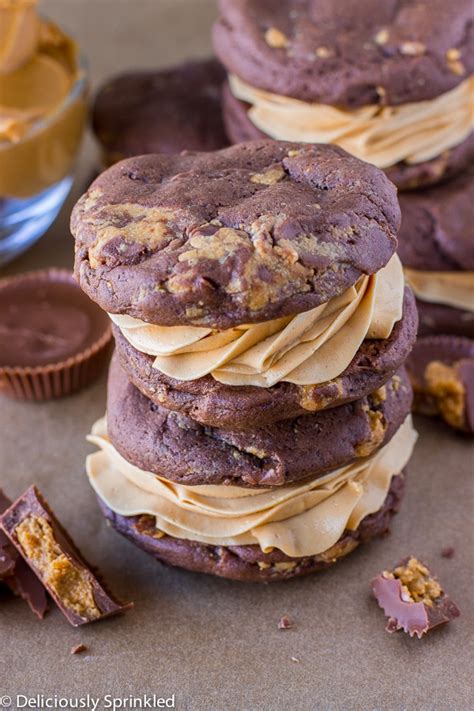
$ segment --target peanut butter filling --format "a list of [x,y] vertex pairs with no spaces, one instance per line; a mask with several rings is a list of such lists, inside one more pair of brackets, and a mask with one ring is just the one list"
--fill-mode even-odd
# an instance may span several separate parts
[[108,507],[118,514],[126,516],[152,515],[155,519],[157,531],[181,539],[191,540],[215,546],[258,545],[265,554],[276,547],[291,557],[315,556],[330,551],[346,530],[356,530],[365,516],[380,509],[388,493],[392,477],[400,473],[410,458],[416,439],[416,434],[409,416],[389,443],[367,458],[330,472],[315,480],[294,483],[271,489],[251,489],[235,486],[218,485],[188,486],[177,484],[132,465],[117,452],[108,439],[105,420],[97,422],[89,439],[101,449],[87,458],[87,471],[91,485]]
[[217,381],[234,386],[270,387],[281,381],[289,382],[302,386],[309,386],[335,379],[345,370],[365,338],[382,339],[389,337],[394,325],[402,316],[404,285],[403,271],[398,257],[394,255],[386,266],[375,275],[361,277],[357,283],[342,294],[307,312],[258,324],[244,325],[222,331],[189,326],[161,327],[124,315],[110,314],[111,319],[118,325],[126,339],[138,350],[154,357],[153,367],[170,377],[186,381],[197,379],[209,374]]
[[394,107],[378,105],[371,105],[352,110],[322,104],[305,102],[259,89],[250,85],[235,75],[229,75],[230,89],[236,98],[249,104],[248,117],[257,128],[273,139],[313,143],[334,143],[356,156],[381,168],[386,168],[404,160],[407,164],[416,164],[433,159],[465,140],[474,127],[474,77],[469,77],[452,90],[429,101],[417,102]]
[[53,530],[48,521],[44,517],[29,515],[15,528],[15,533],[28,560],[33,566],[41,578],[56,594],[64,606],[90,621],[100,617],[101,613],[94,600],[93,589],[86,571],[79,568],[63,553],[55,538]]
[[450,272],[417,270],[404,267],[405,278],[419,300],[426,302],[444,304],[474,313],[474,271],[456,271]]

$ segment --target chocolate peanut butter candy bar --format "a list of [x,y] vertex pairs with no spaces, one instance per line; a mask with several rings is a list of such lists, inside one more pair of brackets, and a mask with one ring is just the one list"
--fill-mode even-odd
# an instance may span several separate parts
[[94,574],[35,486],[30,486],[0,518],[0,527],[54,600],[71,625],[80,626],[128,610],[133,604],[123,605],[113,598]]
[[386,629],[390,633],[402,629],[412,637],[416,635],[419,638],[434,628],[446,623],[459,616],[460,612],[456,604],[446,595],[439,582],[426,565],[413,557],[408,557],[400,562],[393,570],[384,571],[372,580],[371,584],[373,593],[379,605],[384,611],[385,615],[389,618]]
[[[0,582],[6,585],[15,594],[19,596],[26,601],[32,611],[42,620],[48,608],[46,592],[43,586],[23,559],[19,555],[7,536],[0,529]],[[12,503],[0,488],[0,514],[8,509]]]

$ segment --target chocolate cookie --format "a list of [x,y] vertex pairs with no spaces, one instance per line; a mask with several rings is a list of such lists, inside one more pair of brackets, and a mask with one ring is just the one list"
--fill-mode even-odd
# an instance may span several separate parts
[[[474,243],[472,239],[472,227],[474,196],[474,171],[470,170],[458,176],[447,183],[427,190],[399,195],[402,212],[402,223],[399,235],[398,253],[405,267],[424,272],[460,272],[474,270]],[[474,312],[450,305],[417,299],[419,314],[419,335],[426,336],[446,334],[474,338]]]
[[212,546],[190,541],[177,539],[167,535],[157,537],[154,517],[146,515],[133,517],[125,517],[115,513],[99,499],[99,504],[105,516],[116,530],[161,562],[196,572],[203,572],[226,578],[251,582],[271,582],[285,580],[327,568],[352,551],[359,545],[387,532],[392,518],[398,510],[404,491],[404,473],[392,478],[390,489],[383,505],[376,513],[366,516],[355,531],[346,530],[334,546],[326,552],[315,556],[299,558],[291,558],[275,548],[271,553],[263,553],[258,545],[236,546]]
[[224,70],[217,61],[210,59],[202,61],[190,61],[171,68],[154,71],[137,71],[119,75],[108,80],[99,90],[94,103],[92,121],[95,134],[102,146],[106,165],[130,156],[151,153],[178,153],[185,149],[209,151],[221,148],[228,144],[223,124],[221,110],[221,88],[225,78]]
[[180,381],[166,376],[153,367],[154,358],[139,351],[128,342],[117,327],[113,327],[117,351],[123,368],[129,379],[143,394],[154,402],[187,415],[204,425],[237,430],[259,427],[283,419],[289,419],[349,402],[367,395],[382,386],[404,363],[415,342],[417,327],[417,314],[412,291],[405,289],[404,316],[395,326],[389,338],[382,340],[365,340],[348,368],[335,380],[313,386],[300,386],[282,382],[270,388],[250,387],[233,387],[219,383],[211,375],[192,381]]
[[418,299],[416,302],[419,316],[419,323],[418,336],[430,336],[449,335],[474,339],[474,313],[443,304],[438,304],[422,301]]
[[[417,163],[409,163],[402,161],[385,169],[386,176],[401,190],[407,191],[440,183],[447,180],[468,168],[474,162],[474,131],[457,145],[444,151],[434,158]],[[248,115],[250,105],[234,97],[227,82],[222,89],[223,112],[226,132],[231,142],[234,143],[267,138],[266,134],[259,129],[253,124]]]
[[399,224],[399,211],[395,190],[382,171],[354,158],[336,146],[262,141],[239,145],[212,153],[185,154],[178,156],[149,155],[120,162],[101,175],[78,202],[72,213],[72,231],[76,238],[76,274],[84,291],[106,311],[127,314],[161,326],[197,325],[227,328],[238,324],[260,322],[314,308],[354,284],[362,273],[374,273],[384,266],[394,252]]
[[[432,99],[456,86],[474,70],[472,7],[470,0],[429,0],[389,0],[383,3],[376,0],[347,0],[343,4],[326,0],[281,0],[277,2],[257,0],[219,0],[219,18],[214,27],[213,41],[216,53],[227,69],[250,84],[272,92],[302,100],[352,108],[383,101],[390,106]],[[385,89],[382,97],[378,87]]]
[[128,461],[142,469],[187,485],[226,484],[253,487],[277,486],[318,475],[369,454],[392,437],[410,411],[412,392],[406,373],[402,370],[383,387],[367,397],[326,411],[275,423],[249,431],[238,431],[205,427],[183,414],[169,410],[149,400],[129,382],[115,354],[109,376],[107,411],[107,426],[111,442]]
[[458,338],[449,336],[419,338],[413,351],[407,362],[407,368],[414,390],[414,410],[422,414],[441,417],[453,428],[470,433],[474,433],[474,341],[466,338]]
[[398,239],[398,253],[405,267],[427,271],[445,271],[474,270],[473,210],[474,202],[474,170],[470,169],[445,184],[421,191],[401,194],[399,197],[402,214],[402,221]]

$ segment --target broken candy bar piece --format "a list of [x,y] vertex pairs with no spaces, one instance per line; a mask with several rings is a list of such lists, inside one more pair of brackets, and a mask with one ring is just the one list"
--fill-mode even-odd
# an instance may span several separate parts
[[[0,581],[9,587],[12,592],[26,601],[32,611],[42,620],[48,608],[46,592],[43,586],[29,567],[19,555],[7,536],[0,529]],[[0,515],[10,507],[11,503],[0,488]]]
[[0,526],[26,562],[34,572],[72,626],[78,626],[126,611],[133,605],[122,605],[113,598],[95,576],[67,533],[59,523],[36,487],[32,486],[0,517]]
[[[18,556],[14,548],[11,544],[7,536],[0,531],[0,580],[2,581],[14,574],[15,566]],[[6,497],[0,488],[0,513],[2,513],[11,505],[11,501]]]
[[424,564],[412,556],[399,563],[397,567],[390,571],[385,571],[372,580],[371,584],[373,593],[379,605],[389,619],[386,630],[392,632],[402,629],[412,637],[416,635],[419,639],[428,631],[459,616],[460,612],[455,603],[445,594],[438,581]]

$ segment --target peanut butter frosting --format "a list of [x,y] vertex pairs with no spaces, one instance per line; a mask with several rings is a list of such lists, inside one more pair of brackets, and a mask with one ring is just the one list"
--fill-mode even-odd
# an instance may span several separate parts
[[43,120],[52,117],[65,101],[79,76],[76,43],[53,23],[38,16],[36,0],[0,0],[0,196],[21,198],[33,195],[64,177],[69,169],[84,125],[86,108],[83,97],[79,98],[49,125],[42,125]]
[[447,305],[467,311],[474,312],[474,271],[427,271],[405,268],[404,270],[407,281],[418,299],[422,301]]
[[394,325],[402,316],[404,287],[403,271],[398,256],[394,255],[386,266],[375,275],[364,276],[342,294],[307,312],[258,324],[244,325],[223,331],[192,327],[160,327],[123,315],[110,314],[111,318],[131,344],[140,351],[155,357],[153,367],[178,380],[194,380],[210,374],[221,383],[237,386],[249,385],[261,387],[270,387],[281,381],[302,385],[312,385],[334,379],[347,368],[365,338],[384,339],[389,337]]
[[197,541],[205,544],[226,546],[258,544],[265,554],[276,548],[293,557],[316,555],[327,550],[336,543],[346,529],[355,531],[364,517],[380,509],[387,495],[392,477],[400,473],[410,458],[417,436],[409,416],[389,443],[372,456],[333,471],[318,479],[271,489],[254,490],[233,486],[184,486],[144,471],[127,462],[113,447],[108,438],[105,418],[98,421],[88,439],[99,447],[99,451],[88,456],[86,466],[90,482],[96,493],[114,513],[127,516],[148,514],[156,518],[157,534],[164,533],[176,538]]
[[430,160],[464,141],[474,128],[474,77],[470,77],[451,90],[429,101],[416,102],[394,107],[377,105],[370,105],[352,110],[348,110],[329,105],[306,102],[253,87],[235,75],[229,75],[230,89],[236,98],[251,105],[247,115],[255,126],[273,139],[314,143],[335,143],[355,156],[382,168],[387,168],[403,161],[409,164],[415,164]]

